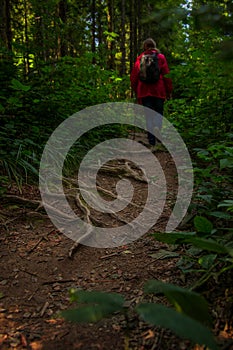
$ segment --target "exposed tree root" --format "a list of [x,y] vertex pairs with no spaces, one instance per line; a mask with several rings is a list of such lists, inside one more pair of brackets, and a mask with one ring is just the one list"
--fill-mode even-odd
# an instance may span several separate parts
[[[81,215],[82,220],[89,224],[86,232],[77,240],[75,242],[69,250],[68,255],[71,258],[79,246],[83,242],[92,234],[95,226],[102,227],[106,226],[106,223],[100,219],[97,212],[92,210],[82,198],[78,189],[78,180],[74,179],[64,179],[64,183],[66,184],[66,198],[74,211],[78,210]],[[52,194],[50,203],[44,203],[40,200],[30,199],[15,195],[8,195],[4,196],[3,201],[4,205],[16,204],[25,209],[25,216],[34,217],[47,217],[45,213],[45,209],[49,210],[55,217],[73,223],[75,219],[71,216],[63,211],[62,208],[56,208],[57,202],[64,195],[58,193]],[[148,183],[143,173],[137,170],[132,169],[128,162],[124,162],[123,164],[111,165],[104,165],[99,169],[98,173],[107,174],[108,176],[117,178],[127,177],[139,182]],[[96,182],[96,190],[104,196],[111,200],[120,199],[123,203],[128,204],[128,200],[121,198],[111,191],[106,189],[101,186],[98,180]],[[130,225],[129,221],[123,218],[120,213],[116,213],[112,210],[105,214],[111,219],[112,219],[119,224],[126,224]],[[95,193],[91,193],[90,189],[85,183],[81,183],[82,187],[82,191],[88,191],[88,195],[91,196],[92,201],[97,207],[101,206]],[[131,202],[130,205],[136,209],[141,211],[141,206]],[[14,218],[12,218],[1,224],[6,227]],[[93,168],[89,170],[93,172]]]

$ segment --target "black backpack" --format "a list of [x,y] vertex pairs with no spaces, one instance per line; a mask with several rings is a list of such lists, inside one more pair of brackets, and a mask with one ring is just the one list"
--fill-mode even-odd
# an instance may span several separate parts
[[155,83],[159,80],[160,76],[160,71],[158,62],[158,58],[157,53],[154,53],[150,54],[143,54],[141,58],[140,63],[139,79],[143,82],[151,84]]

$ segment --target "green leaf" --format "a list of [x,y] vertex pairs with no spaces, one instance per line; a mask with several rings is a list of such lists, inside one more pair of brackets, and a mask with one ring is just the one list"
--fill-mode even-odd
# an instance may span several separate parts
[[218,347],[212,334],[211,331],[200,323],[187,316],[167,307],[163,305],[157,304],[146,304],[141,304],[135,308],[140,316],[147,322],[154,325],[169,329],[174,332],[178,336],[191,341],[195,344],[205,345],[214,350],[218,350]]
[[4,113],[5,109],[1,103],[0,106],[0,113]]
[[75,301],[79,304],[82,304],[76,309],[68,310],[61,312],[61,316],[68,320],[68,321],[80,323],[85,322],[96,322],[113,313],[122,309],[125,301],[123,297],[119,294],[113,293],[108,293],[92,291],[77,291],[73,289],[70,291],[71,295],[71,301]]
[[70,293],[71,295],[71,301],[75,301],[79,303],[94,304],[107,304],[107,303],[121,307],[124,303],[124,299],[120,294],[114,293],[109,293],[94,291],[88,291],[71,289]]
[[84,306],[75,309],[63,311],[61,312],[61,316],[65,318],[66,320],[77,323],[87,323],[85,322],[93,323],[98,321],[115,312],[120,310],[122,308],[120,308],[115,305],[105,304],[107,305],[101,304],[96,305]]
[[209,215],[222,219],[228,220],[232,218],[232,215],[231,214],[219,211],[215,211],[210,213],[209,214]]
[[198,262],[203,268],[208,269],[212,266],[216,258],[217,258],[217,254],[208,254],[203,256],[198,259]]
[[179,254],[175,252],[170,251],[168,250],[160,249],[159,251],[153,254],[149,255],[151,257],[155,259],[159,259],[174,258],[179,256]]
[[233,253],[232,250],[228,248],[223,245],[218,243],[212,239],[208,239],[199,237],[195,235],[195,233],[188,234],[188,233],[174,233],[166,234],[154,234],[153,236],[159,241],[170,244],[185,244],[183,243],[191,244],[196,247],[200,249],[215,252],[221,254],[230,254],[232,257]]
[[10,97],[9,97],[7,101],[8,103],[8,104],[18,107],[22,107],[22,102],[19,98],[12,96]]
[[196,216],[194,219],[194,225],[197,232],[203,233],[210,234],[213,229],[213,225],[209,220],[204,217],[200,216]]
[[31,88],[31,86],[27,86],[23,84],[19,81],[15,79],[12,79],[11,81],[11,85],[15,90],[24,91],[26,92],[30,90]]
[[174,285],[164,283],[160,281],[152,280],[145,285],[145,292],[150,293],[163,293],[174,307],[175,307],[177,311],[183,313],[192,318],[202,323],[207,325],[211,325],[211,319],[208,310],[208,304],[204,298],[200,295],[194,292],[184,288]]
[[184,239],[185,239],[188,237],[194,236],[197,234],[194,232],[184,232],[182,233],[168,233],[164,234],[158,233],[153,234],[153,235],[157,241],[158,239],[158,241],[170,244],[175,244],[182,243]]
[[223,158],[225,159],[220,159],[220,170],[224,169],[225,168],[232,168],[233,166],[233,159],[229,158]]
[[232,211],[233,209],[233,200],[225,200],[217,205],[219,206],[217,207],[225,207],[229,208],[226,210]]
[[229,249],[213,240],[201,238],[199,237],[193,237],[185,240],[185,243],[190,243],[196,247],[204,250],[211,251],[221,254],[231,254]]

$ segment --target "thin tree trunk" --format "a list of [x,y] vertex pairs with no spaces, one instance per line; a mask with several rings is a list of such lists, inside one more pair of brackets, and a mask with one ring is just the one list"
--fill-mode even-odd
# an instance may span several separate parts
[[[92,24],[91,28],[92,34],[92,40],[91,49],[93,54],[95,55],[96,51],[96,0],[92,0],[91,15]],[[96,59],[93,55],[92,63],[94,64],[96,63]]]
[[143,40],[142,35],[142,29],[140,20],[142,13],[142,11],[141,0],[138,0],[137,3],[137,13],[138,23],[137,27],[138,31],[137,36],[137,52],[139,52],[142,48],[142,44]]
[[[108,0],[108,32],[110,33],[114,32],[114,7],[113,0]],[[114,56],[113,51],[114,47],[113,42],[112,40],[108,40],[108,46],[109,54],[108,67],[109,69],[113,69],[114,67]]]
[[121,69],[120,73],[122,76],[126,74],[126,51],[125,34],[125,0],[122,0],[121,3],[121,56]]
[[24,43],[26,48],[24,58],[24,64],[25,76],[27,76],[29,72],[30,65],[29,58],[29,44],[28,27],[28,7],[27,0],[24,0],[24,35],[25,41]]
[[10,0],[1,0],[0,3],[0,24],[1,22],[0,29],[0,38],[2,45],[8,49],[10,52],[12,49],[12,36],[11,23],[10,6],[11,8]]
[[105,59],[106,53],[104,49],[104,44],[103,27],[104,9],[104,7],[102,3],[102,0],[98,0],[98,4],[96,16],[98,17],[96,18],[97,24],[97,32],[98,48],[98,52],[99,60],[101,67],[105,67],[106,65],[106,61]]
[[[63,33],[60,33],[59,37],[58,38],[59,52],[59,56],[62,57],[66,56],[68,53],[68,51],[66,37],[63,30]],[[65,0],[61,0],[58,5],[59,7],[59,18],[61,19],[63,29],[66,25],[67,21],[67,1]]]
[[135,17],[134,8],[134,0],[130,0],[130,53],[129,57],[130,61],[130,70],[131,72],[136,56],[135,58],[134,51],[134,44],[135,40],[134,38],[135,34],[134,27],[134,15]]

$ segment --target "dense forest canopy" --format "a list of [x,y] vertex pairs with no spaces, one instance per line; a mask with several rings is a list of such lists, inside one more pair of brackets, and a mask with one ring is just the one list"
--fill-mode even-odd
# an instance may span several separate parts
[[1,94],[0,99],[1,127],[1,146],[0,163],[3,176],[21,177],[16,169],[16,163],[26,171],[38,168],[39,158],[45,142],[52,131],[63,119],[88,106],[110,101],[134,101],[134,97],[130,88],[129,75],[136,56],[141,52],[143,40],[147,37],[154,38],[159,49],[166,55],[171,71],[170,75],[174,84],[173,99],[166,102],[166,115],[175,125],[190,147],[207,147],[217,140],[230,140],[232,128],[232,32],[233,28],[232,17],[233,6],[232,1],[202,1],[198,0],[188,1],[169,0],[165,2],[160,0],[143,2],[139,0],[99,0],[78,2],[73,0],[52,0],[48,1],[20,0],[1,0],[0,59]]

